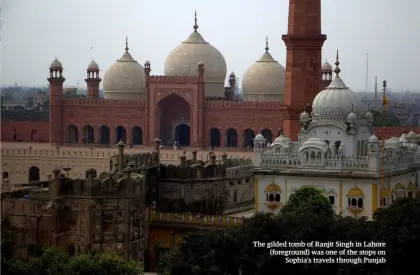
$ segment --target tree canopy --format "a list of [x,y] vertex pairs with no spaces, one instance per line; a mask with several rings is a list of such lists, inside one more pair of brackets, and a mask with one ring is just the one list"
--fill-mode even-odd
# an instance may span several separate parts
[[380,127],[384,126],[389,127],[396,126],[400,126],[400,123],[398,119],[394,114],[391,114],[388,112],[385,117],[381,112],[375,110],[371,110],[371,114],[372,113],[374,117],[374,122],[372,123],[376,126]]
[[[328,199],[323,196],[321,191],[310,187],[304,187],[292,194],[279,215],[259,213],[244,222],[243,226],[233,229],[225,230],[201,231],[190,233],[186,236],[176,252],[167,260],[165,273],[171,275],[226,275],[230,274],[255,275],[283,274],[287,275],[314,274],[340,275],[349,274],[367,275],[378,274],[409,274],[410,270],[416,270],[416,260],[420,255],[418,248],[420,244],[420,199],[412,199],[400,200],[388,207],[377,211],[374,221],[369,221],[364,218],[343,217],[334,214]],[[253,245],[255,240],[266,244],[274,241],[279,243],[290,242],[348,242],[386,242],[386,256],[375,255],[370,257],[374,259],[384,257],[387,262],[382,264],[350,263],[337,263],[337,256],[332,256],[336,263],[324,264],[310,262],[295,264],[285,262],[287,255],[270,255],[270,248]],[[318,248],[325,254],[316,258],[327,259],[331,256],[325,256],[327,248]],[[302,248],[289,248],[275,248],[279,251],[292,250],[302,250]],[[307,258],[306,256],[289,255],[288,259]],[[354,248],[358,253],[369,248]],[[365,256],[360,255],[362,262]]]
[[139,262],[131,261],[125,261],[115,254],[105,254],[101,253],[94,256],[83,254],[72,257],[71,258],[54,248],[49,248],[44,250],[42,255],[40,257],[34,258],[26,262],[2,258],[2,274],[7,275],[91,275],[139,275],[143,273],[142,267]]

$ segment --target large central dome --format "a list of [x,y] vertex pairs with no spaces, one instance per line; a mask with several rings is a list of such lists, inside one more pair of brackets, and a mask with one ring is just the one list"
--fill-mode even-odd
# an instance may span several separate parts
[[222,54],[214,47],[207,42],[198,31],[197,19],[195,18],[194,30],[188,38],[177,47],[170,52],[166,59],[164,67],[164,75],[185,76],[194,76],[198,75],[198,62],[203,62],[205,67],[204,80],[206,83],[206,96],[223,96],[224,92],[224,85],[226,78],[227,71],[226,62]]

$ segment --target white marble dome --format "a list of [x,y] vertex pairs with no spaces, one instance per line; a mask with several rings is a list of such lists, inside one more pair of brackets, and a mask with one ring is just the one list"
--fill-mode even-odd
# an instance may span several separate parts
[[273,142],[272,145],[280,145],[284,147],[285,147],[289,144],[292,143],[291,139],[283,135],[278,136]]
[[62,68],[62,63],[56,58],[55,58],[50,65],[50,68],[58,69],[62,69],[63,67]]
[[243,77],[242,82],[243,96],[245,101],[283,101],[285,85],[285,68],[275,60],[269,52],[268,41],[266,44],[265,52],[261,57],[261,58],[248,68]]
[[92,60],[89,64],[87,69],[90,70],[99,70],[99,68],[98,64],[94,61]]
[[301,151],[307,148],[316,148],[326,152],[329,147],[327,143],[318,138],[309,138],[308,140],[303,143],[301,149],[300,147],[300,151]]
[[219,92],[223,94],[223,89],[227,73],[227,69],[226,62],[222,54],[214,47],[207,42],[197,30],[198,26],[196,21],[194,26],[194,30],[188,38],[180,45],[172,50],[167,57],[164,66],[164,75],[183,76],[194,76],[198,75],[198,68],[197,64],[201,61],[204,65],[205,70],[204,77],[204,82],[211,82],[222,83],[221,87]]
[[267,139],[260,133],[259,133],[255,136],[254,140],[257,141],[264,141]]
[[131,55],[128,51],[128,46],[126,50],[120,59],[119,59],[106,70],[103,79],[104,95],[105,99],[118,99],[122,100],[129,99],[139,99],[146,93],[146,78],[143,66],[138,63]]
[[339,63],[337,58],[336,67],[334,71],[336,74],[331,83],[326,89],[317,94],[313,101],[312,108],[313,106],[313,112],[315,116],[332,115],[344,115],[346,116],[352,112],[357,112],[359,100],[357,96],[353,91],[348,88],[340,77],[339,74],[341,70],[338,67]]
[[326,61],[322,66],[321,70],[323,71],[321,72],[332,72],[333,70],[332,65]]

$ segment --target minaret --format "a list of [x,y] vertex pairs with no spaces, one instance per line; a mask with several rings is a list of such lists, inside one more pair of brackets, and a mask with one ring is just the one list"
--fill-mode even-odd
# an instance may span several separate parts
[[227,100],[232,101],[235,99],[235,90],[234,92],[236,81],[236,77],[234,72],[232,71],[229,76],[229,91],[229,95]]
[[50,84],[49,91],[50,95],[49,110],[49,143],[56,144],[60,144],[64,141],[62,139],[64,135],[63,132],[63,117],[62,110],[63,88],[63,84],[65,80],[63,76],[63,68],[61,62],[57,58],[50,64],[50,77],[46,80],[48,80]]
[[321,73],[322,73],[321,78],[321,82],[320,91],[324,90],[325,88],[329,86],[332,80],[333,76],[333,71],[332,66],[327,59],[323,65],[322,64]]
[[101,79],[99,76],[99,67],[96,62],[92,60],[87,69],[87,77],[85,80],[87,84],[87,97],[92,98],[98,98],[99,96],[99,85],[101,81]]
[[289,0],[288,34],[281,36],[287,47],[286,74],[286,80],[284,98],[284,104],[290,106],[284,118],[284,130],[286,135],[294,140],[300,131],[299,114],[306,104],[311,105],[314,98],[320,90],[322,59],[321,53],[323,44],[327,37],[321,33],[321,0]]

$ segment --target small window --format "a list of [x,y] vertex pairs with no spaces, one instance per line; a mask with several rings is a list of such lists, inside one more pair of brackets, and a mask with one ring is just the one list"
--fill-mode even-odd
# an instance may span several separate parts
[[358,207],[359,208],[363,208],[363,200],[364,199],[360,198],[359,197],[357,205]]
[[275,200],[276,202],[280,202],[280,195],[278,192],[275,196]]
[[334,205],[335,203],[335,197],[333,196],[329,196],[329,200],[331,205]]
[[3,172],[3,180],[9,177],[9,173],[7,172]]

